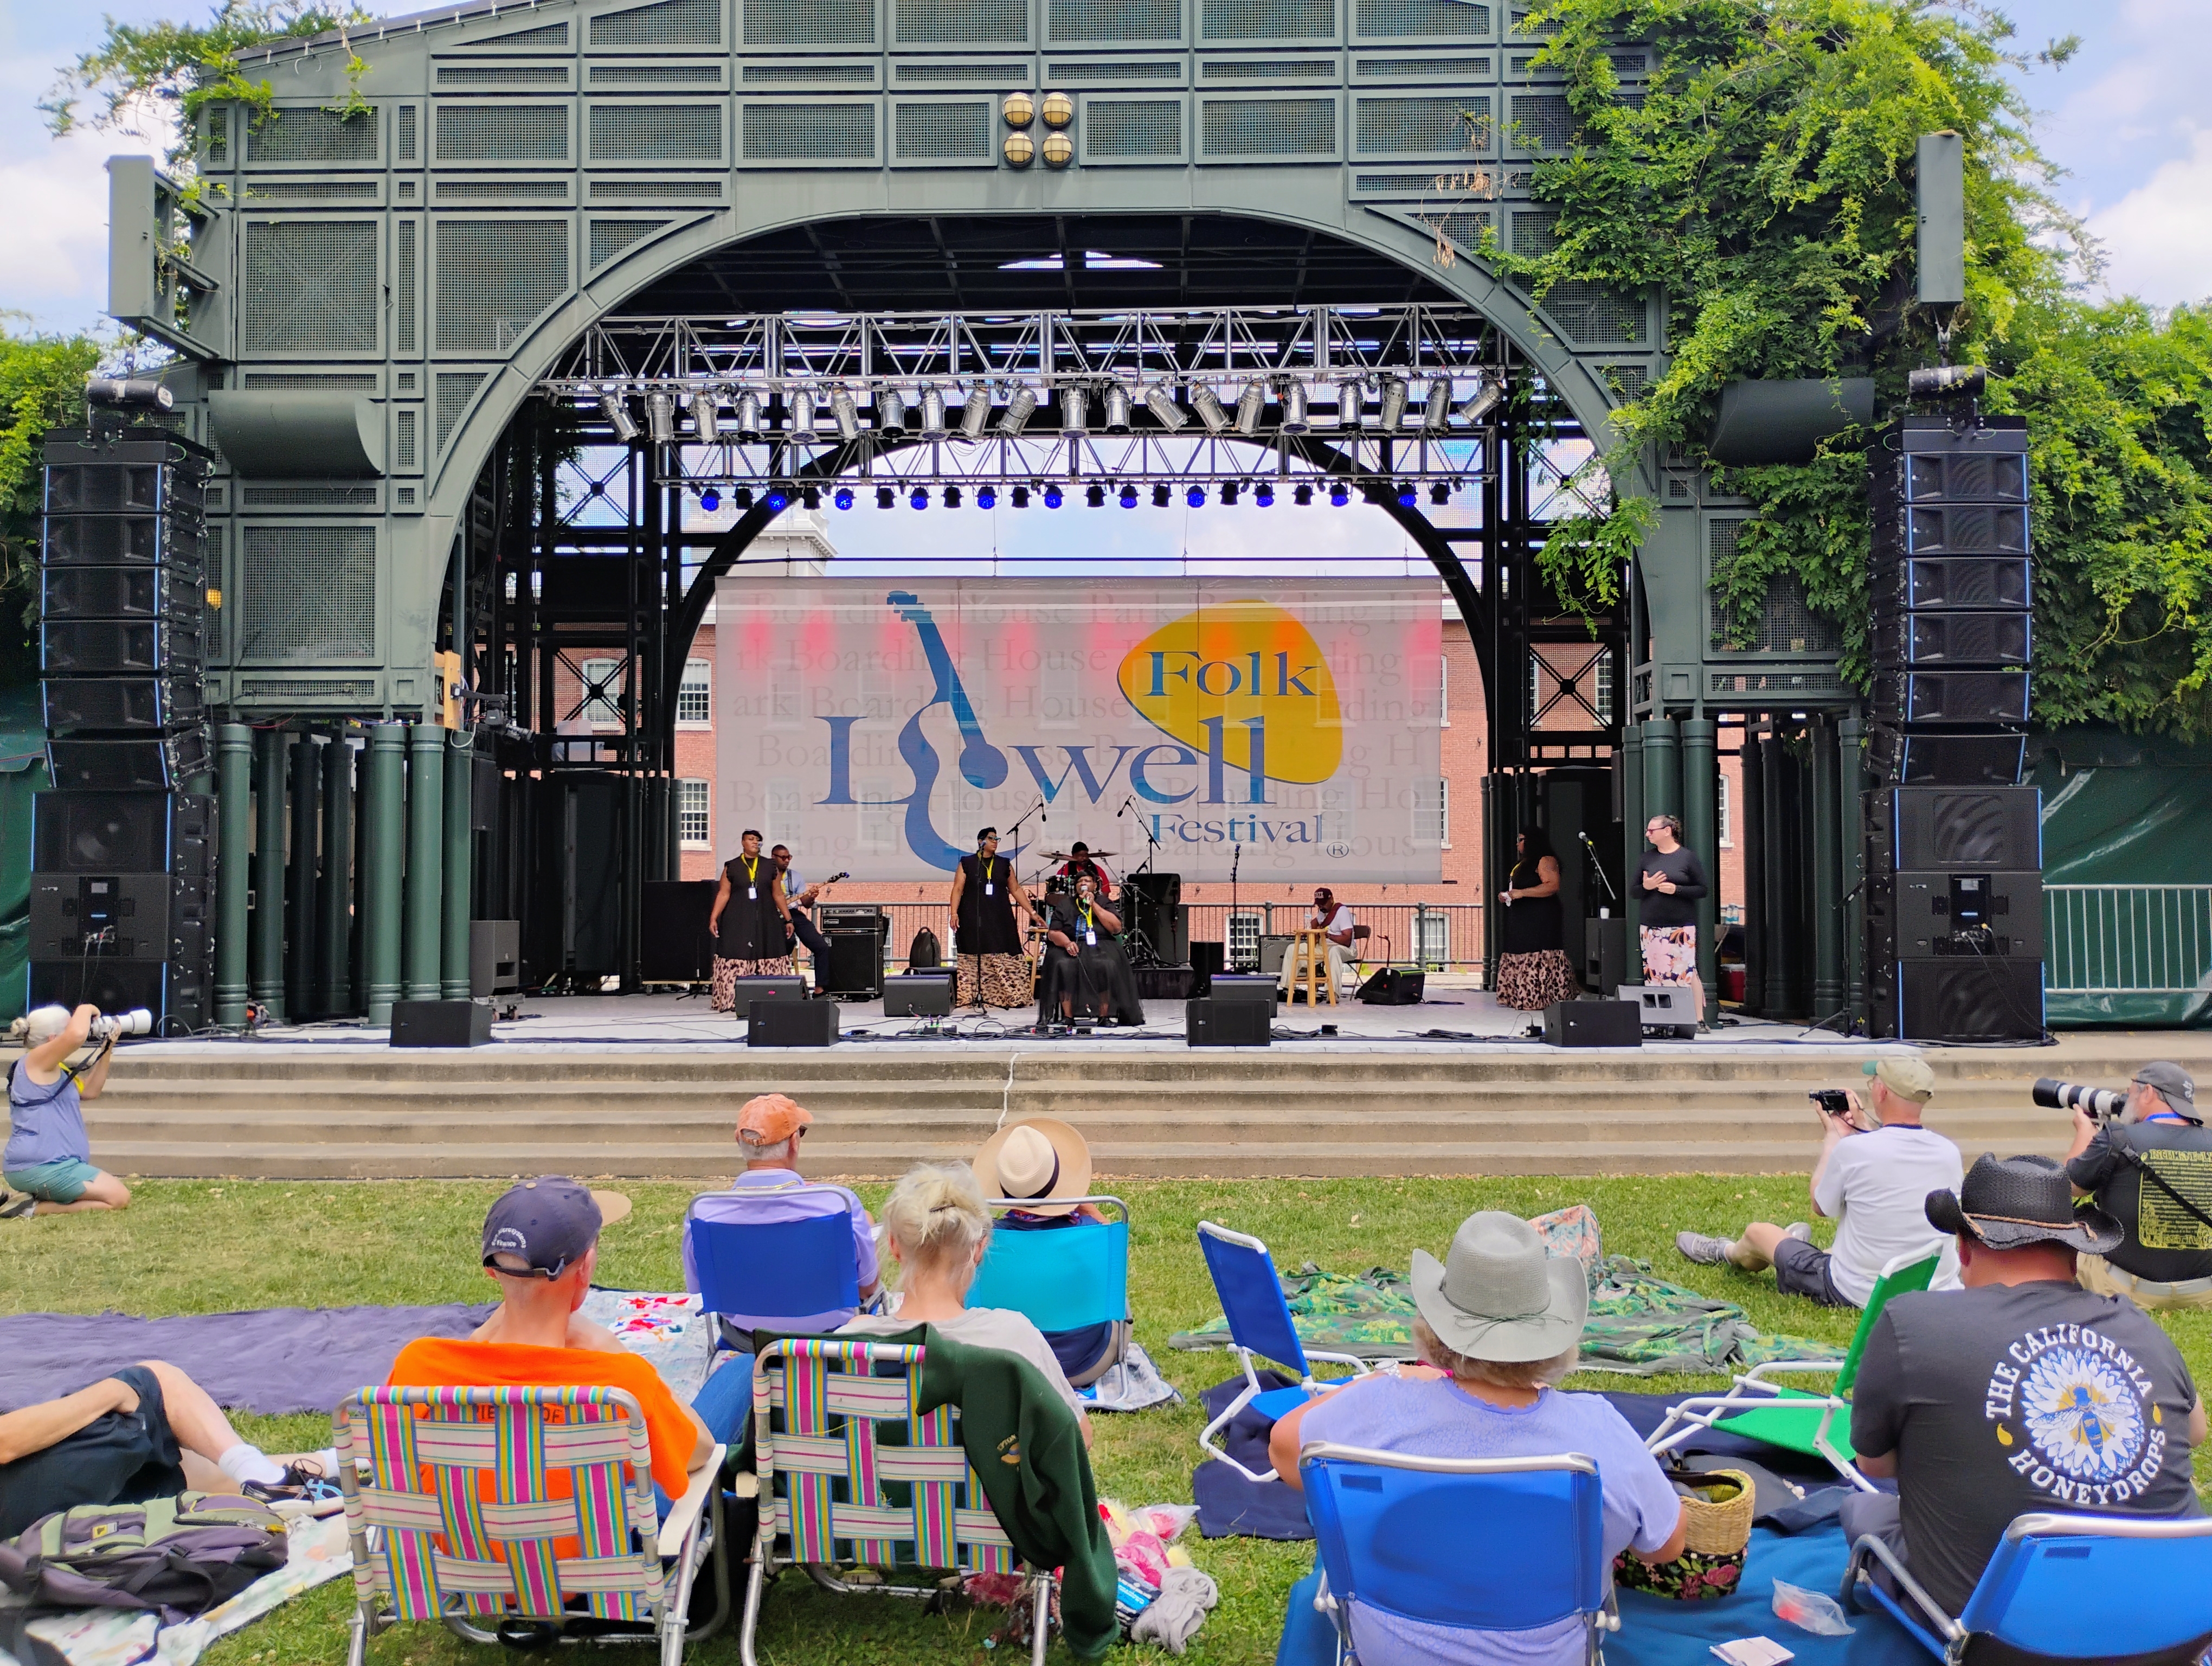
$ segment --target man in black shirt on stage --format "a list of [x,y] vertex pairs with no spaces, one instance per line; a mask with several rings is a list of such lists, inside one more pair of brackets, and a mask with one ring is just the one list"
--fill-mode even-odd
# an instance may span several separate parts
[[2160,1060],[2145,1065],[2133,1078],[2118,1122],[2101,1127],[2078,1107],[2067,1171],[2076,1196],[2094,1196],[2098,1207],[2119,1220],[2126,1237],[2106,1256],[2081,1256],[2078,1274],[2084,1288],[2100,1294],[2128,1296],[2142,1308],[2212,1308],[2212,1140],[2196,1109],[2192,1079],[2175,1063]]

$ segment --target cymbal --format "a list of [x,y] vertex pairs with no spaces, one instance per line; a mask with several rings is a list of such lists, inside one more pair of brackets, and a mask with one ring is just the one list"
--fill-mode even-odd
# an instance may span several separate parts
[[[1037,854],[1042,859],[1048,860],[1069,860],[1074,859],[1072,852],[1055,850],[1048,850]],[[1115,855],[1114,851],[1092,849],[1084,853],[1087,857],[1095,858]]]

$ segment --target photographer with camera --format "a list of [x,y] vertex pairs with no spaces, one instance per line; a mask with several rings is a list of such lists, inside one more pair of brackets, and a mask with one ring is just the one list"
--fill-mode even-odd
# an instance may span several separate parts
[[[124,1209],[131,1201],[127,1186],[90,1164],[81,1101],[99,1097],[106,1085],[116,1037],[123,1032],[144,1033],[142,1013],[106,1018],[91,1005],[80,1005],[73,1012],[53,1004],[39,1008],[12,1024],[9,1038],[27,1047],[9,1072],[8,1089],[12,1131],[0,1161],[0,1175],[12,1192],[26,1195],[0,1206],[0,1217]],[[70,1058],[97,1035],[100,1046],[88,1063],[70,1064]]]
[[2195,1111],[2193,1079],[2173,1061],[2145,1063],[2124,1094],[2045,1079],[2035,1084],[2037,1104],[2072,1110],[2075,1131],[2065,1168],[2075,1197],[2090,1197],[2124,1228],[2124,1241],[2103,1255],[2082,1254],[2076,1272],[2081,1287],[2096,1294],[2128,1296],[2141,1308],[2212,1309],[2212,1134]]
[[[1832,1251],[1821,1251],[1810,1243],[1808,1225],[1752,1222],[1735,1241],[1684,1231],[1677,1236],[1677,1250],[1689,1261],[1704,1264],[1729,1263],[1749,1273],[1773,1266],[1778,1290],[1833,1306],[1863,1306],[1884,1267],[1893,1258],[1933,1242],[1923,1207],[1929,1192],[1958,1187],[1964,1170],[1955,1144],[1920,1124],[1936,1082],[1930,1067],[1916,1054],[1887,1054],[1862,1066],[1870,1081],[1871,1110],[1847,1090],[1820,1090],[1811,1094],[1825,1134],[1808,1189],[1815,1213],[1839,1219]],[[1933,1282],[1936,1289],[1958,1287],[1956,1266],[1948,1254]]]

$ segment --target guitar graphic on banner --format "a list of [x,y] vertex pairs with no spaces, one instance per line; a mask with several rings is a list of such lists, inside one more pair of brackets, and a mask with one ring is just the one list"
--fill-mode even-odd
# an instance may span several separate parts
[[947,843],[934,829],[929,804],[941,765],[938,750],[924,729],[924,718],[941,708],[949,708],[959,737],[959,774],[971,786],[982,791],[995,788],[1006,780],[1009,768],[1004,754],[988,742],[945,642],[930,611],[915,593],[896,590],[886,596],[886,604],[897,609],[901,618],[913,625],[935,682],[932,696],[908,718],[900,733],[896,746],[913,777],[913,790],[906,800],[906,839],[914,854],[947,871],[956,867],[965,849]]

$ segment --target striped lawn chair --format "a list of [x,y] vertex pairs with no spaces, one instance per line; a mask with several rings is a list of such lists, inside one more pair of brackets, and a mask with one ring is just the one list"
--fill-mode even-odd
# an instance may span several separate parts
[[[570,1387],[363,1388],[339,1406],[333,1419],[358,1602],[351,1623],[349,1666],[362,1666],[368,1637],[396,1621],[441,1620],[456,1633],[477,1643],[544,1639],[577,1620],[597,1623],[570,1629],[604,1634],[632,1627],[658,1634],[662,1666],[680,1663],[693,1579],[716,1538],[702,1517],[724,1456],[720,1446],[663,1523],[658,1520],[645,1416],[635,1397],[622,1389]],[[702,1638],[720,1625],[728,1609],[726,1559],[717,1558],[722,1602]],[[571,1477],[571,1497],[549,1497],[548,1475],[563,1470]],[[580,1554],[556,1557],[557,1541],[576,1540]],[[484,1498],[480,1477],[495,1477],[495,1496]],[[355,1460],[367,1462],[370,1479],[359,1481]]]
[[[760,1352],[752,1382],[759,1526],[739,1634],[743,1666],[757,1666],[756,1635],[765,1586],[781,1564],[798,1565],[824,1590],[927,1599],[938,1594],[935,1579],[914,1578],[926,1570],[1011,1573],[1018,1563],[1012,1543],[995,1520],[960,1441],[955,1408],[919,1411],[924,1347],[825,1337],[776,1341]],[[1050,1570],[1030,1569],[1025,1596],[1033,1598],[1032,1662],[1043,1661],[1052,1584]],[[856,1584],[836,1577],[837,1566],[890,1569],[909,1577],[903,1583]]]

